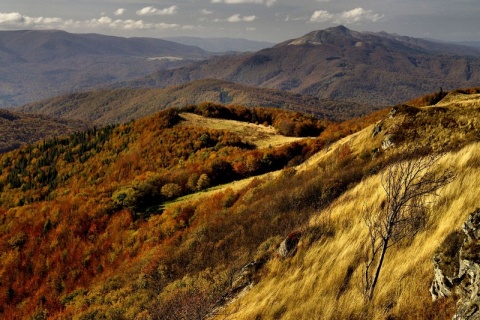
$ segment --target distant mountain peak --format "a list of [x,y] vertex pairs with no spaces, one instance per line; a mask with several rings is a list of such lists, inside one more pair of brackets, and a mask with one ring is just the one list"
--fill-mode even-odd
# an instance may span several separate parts
[[319,30],[313,31],[301,37],[296,39],[290,40],[279,45],[314,45],[331,44],[336,45],[355,44],[355,40],[363,37],[362,33],[351,30],[346,27],[342,25],[337,26],[329,28],[323,30]]
[[340,48],[357,47],[362,47],[367,50],[380,47],[389,48],[388,50],[402,51],[409,53],[415,52],[432,53],[432,52],[453,54],[478,56],[480,54],[479,49],[463,47],[456,45],[418,38],[409,37],[383,31],[379,32],[368,32],[370,31],[361,32],[352,30],[342,25],[336,26],[325,29],[313,31],[305,35],[298,38],[289,40],[279,44],[275,47],[294,46],[328,46]]
[[338,25],[338,26],[325,29],[325,31],[336,32],[342,33],[345,34],[349,34],[352,30],[349,29],[343,25]]

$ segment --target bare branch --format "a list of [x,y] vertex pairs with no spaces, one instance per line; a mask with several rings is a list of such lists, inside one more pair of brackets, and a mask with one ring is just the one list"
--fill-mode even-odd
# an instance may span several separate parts
[[[409,236],[414,236],[425,224],[427,218],[428,206],[433,202],[427,202],[427,196],[438,196],[438,190],[455,179],[454,170],[448,169],[440,173],[432,172],[432,166],[444,155],[440,154],[433,154],[428,156],[399,162],[389,166],[381,176],[381,184],[386,196],[384,205],[378,208],[364,208],[365,215],[364,220],[369,230],[370,246],[365,259],[365,298],[371,301],[387,249]],[[375,271],[372,275],[372,269],[375,265]]]

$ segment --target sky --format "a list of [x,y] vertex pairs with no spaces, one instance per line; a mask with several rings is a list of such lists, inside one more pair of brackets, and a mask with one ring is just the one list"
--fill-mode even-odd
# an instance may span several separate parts
[[448,41],[480,41],[480,0],[179,0],[175,1],[147,0],[0,0],[0,30],[36,29],[34,30],[57,29],[75,33],[97,33],[127,37],[150,37],[159,38],[177,36],[216,37],[230,37],[272,42],[276,43],[301,36],[311,31],[342,25],[357,31],[383,31],[407,36]]

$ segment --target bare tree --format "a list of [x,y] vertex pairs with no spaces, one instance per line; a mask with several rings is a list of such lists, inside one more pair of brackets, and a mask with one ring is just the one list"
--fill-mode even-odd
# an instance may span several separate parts
[[424,225],[427,218],[428,208],[431,203],[426,200],[428,196],[438,196],[437,191],[442,187],[454,180],[455,174],[450,168],[438,173],[434,172],[432,167],[443,155],[435,154],[429,156],[401,161],[389,166],[382,175],[381,183],[386,195],[385,200],[377,207],[365,208],[365,222],[369,230],[369,242],[367,246],[365,259],[364,294],[366,299],[371,300],[377,283],[387,250],[407,236],[414,236]]

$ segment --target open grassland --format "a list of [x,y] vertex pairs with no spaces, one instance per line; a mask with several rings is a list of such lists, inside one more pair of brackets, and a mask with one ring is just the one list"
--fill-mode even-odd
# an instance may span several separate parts
[[[227,130],[240,136],[243,141],[253,144],[258,148],[276,147],[304,139],[313,139],[309,138],[288,137],[280,134],[273,127],[239,121],[209,118],[190,113],[182,113],[181,117],[187,121],[180,122],[179,126],[186,126],[201,127],[206,129]],[[338,162],[339,157],[351,156],[354,152],[357,157],[359,153],[368,149],[372,149],[381,142],[380,137],[373,139],[368,138],[374,125],[370,125],[365,129],[347,136],[337,141],[331,143],[327,143],[325,147],[304,162],[294,167],[295,171],[306,171],[310,169],[316,169],[320,168],[324,170],[335,166]],[[225,184],[213,187],[198,193],[191,194],[178,198],[171,202],[165,203],[165,208],[169,207],[190,201],[195,201],[229,189],[233,191],[237,191],[248,186],[253,180],[266,181],[270,181],[277,178],[282,174],[282,170],[277,170],[268,173],[235,181]],[[361,141],[362,143],[353,148],[354,141]],[[346,152],[349,154],[341,154]]]
[[[393,153],[410,152],[415,148],[421,149],[428,145],[435,151],[451,150],[436,165],[437,172],[451,166],[457,175],[455,181],[441,190],[440,197],[428,199],[433,203],[425,228],[413,238],[407,239],[388,251],[385,264],[382,270],[375,298],[370,304],[366,304],[362,294],[366,245],[368,241],[368,229],[363,219],[364,207],[381,204],[385,197],[380,181],[380,174],[370,176],[345,193],[328,207],[316,213],[300,230],[318,230],[321,235],[313,244],[308,238],[300,241],[297,255],[290,259],[275,258],[269,261],[263,270],[261,280],[253,286],[246,289],[228,305],[217,310],[216,319],[450,319],[454,311],[454,303],[451,298],[432,302],[429,289],[433,276],[432,256],[449,233],[460,228],[466,217],[480,205],[476,196],[480,191],[478,180],[480,173],[480,143],[473,142],[464,147],[458,148],[462,141],[474,141],[478,124],[474,115],[479,105],[479,95],[451,94],[435,106],[425,108],[421,111],[404,110],[394,117],[387,117],[379,123],[383,128],[382,134],[372,137],[373,125],[329,145],[305,162],[294,168],[299,172],[327,172],[338,167],[342,157],[354,157],[375,156],[369,152],[379,146],[388,134],[397,134],[402,127],[406,138],[398,139],[398,149],[388,151]],[[237,190],[248,184],[246,180],[223,186],[220,190]],[[262,177],[265,182],[281,176],[282,172],[271,172]]]
[[[258,148],[268,148],[277,147],[297,141],[309,138],[289,137],[279,134],[276,129],[271,126],[267,126],[263,125],[233,120],[218,119],[205,117],[191,113],[181,113],[181,117],[184,121],[180,122],[178,126],[191,127],[219,130],[226,130],[238,135],[244,142],[254,145]],[[247,186],[254,179],[273,179],[279,175],[282,170],[278,170],[253,177],[251,177],[235,181],[222,185],[210,188],[204,191],[184,196],[165,204],[165,208],[183,202],[197,200],[201,198],[210,196],[215,193],[224,191],[228,189],[236,191]]]
[[227,130],[238,135],[246,142],[254,145],[258,148],[276,147],[296,141],[298,141],[305,138],[289,137],[279,134],[276,129],[271,126],[267,126],[259,124],[250,123],[233,120],[229,120],[212,118],[208,118],[191,113],[182,113],[181,117],[186,120],[180,123],[181,126],[196,127],[219,130]]

